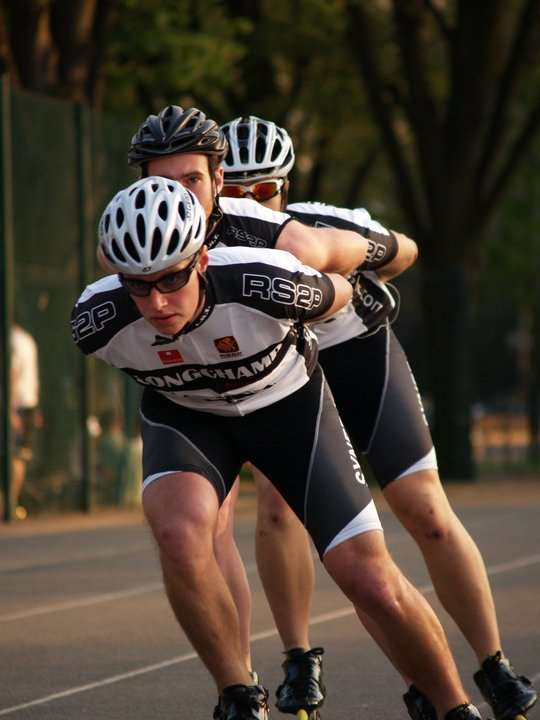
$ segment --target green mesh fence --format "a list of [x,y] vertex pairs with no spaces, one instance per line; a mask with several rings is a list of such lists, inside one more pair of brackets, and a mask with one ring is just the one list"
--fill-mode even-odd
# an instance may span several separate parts
[[83,361],[71,338],[69,317],[73,304],[81,292],[84,277],[89,282],[99,276],[95,261],[95,228],[103,207],[117,190],[136,178],[126,165],[126,149],[136,122],[130,126],[99,114],[76,108],[72,104],[23,92],[12,92],[11,115],[13,159],[14,277],[13,319],[33,337],[38,347],[41,419],[37,414],[33,429],[32,454],[26,461],[26,474],[18,504],[32,514],[85,508],[85,499],[93,506],[136,504],[138,500],[140,476],[137,416],[138,390],[118,373],[93,361]]

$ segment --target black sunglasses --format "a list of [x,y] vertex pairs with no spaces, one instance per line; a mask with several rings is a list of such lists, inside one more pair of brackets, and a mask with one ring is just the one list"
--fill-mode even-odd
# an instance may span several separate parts
[[138,297],[149,297],[154,286],[160,293],[166,294],[174,292],[180,289],[186,285],[197,262],[199,257],[198,251],[187,266],[179,270],[164,275],[155,281],[148,281],[120,275],[120,282],[129,294]]

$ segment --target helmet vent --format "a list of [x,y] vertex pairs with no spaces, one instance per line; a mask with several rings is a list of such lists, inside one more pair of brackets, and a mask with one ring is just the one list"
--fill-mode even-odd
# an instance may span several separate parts
[[256,162],[261,163],[264,158],[266,146],[266,143],[264,139],[260,137],[258,137],[256,144],[255,154]]
[[158,211],[159,217],[163,220],[167,220],[168,214],[168,207],[166,202],[162,201],[159,206]]
[[136,209],[143,209],[145,206],[146,196],[144,190],[140,190],[135,199],[135,205]]
[[181,252],[188,246],[191,240],[192,234],[192,228],[190,228],[189,232],[187,235],[181,248]]
[[276,140],[276,141],[273,148],[272,157],[272,161],[276,161],[282,151],[282,144],[281,142]]
[[182,220],[185,220],[186,212],[185,214],[185,209],[184,205],[182,201],[179,201],[178,206],[178,213]]
[[136,262],[140,262],[140,257],[136,249],[130,234],[128,231],[124,235],[124,240],[123,244],[127,252]]
[[116,214],[116,223],[118,227],[122,227],[124,220],[124,214],[121,208],[118,208]]
[[171,255],[177,250],[179,244],[180,238],[179,230],[175,228],[172,233],[170,238],[168,250],[168,254]]
[[117,239],[113,239],[111,245],[112,250],[115,256],[121,260],[123,262],[127,261],[124,255],[120,249],[116,240]]
[[145,247],[146,243],[146,224],[143,215],[139,214],[137,217],[136,224],[137,236],[141,247]]
[[110,214],[106,213],[108,214],[105,217],[104,226],[105,232],[108,232],[110,227]]
[[101,243],[101,249],[103,253],[108,260],[113,263],[115,262],[114,257],[113,259],[107,249],[103,243]]
[[242,145],[239,149],[239,151],[240,159],[241,163],[247,164],[249,160],[249,152],[247,147],[243,146]]
[[159,228],[155,228],[152,239],[151,258],[152,262],[156,258],[161,248],[162,244],[162,236],[161,232]]

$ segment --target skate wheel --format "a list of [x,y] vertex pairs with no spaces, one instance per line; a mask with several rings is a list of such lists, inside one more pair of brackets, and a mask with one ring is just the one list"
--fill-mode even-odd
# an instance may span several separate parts
[[516,714],[518,715],[514,716],[513,720],[527,720],[527,718],[525,715],[521,714]]
[[296,715],[297,720],[309,720],[309,716],[305,710],[302,709],[298,711]]

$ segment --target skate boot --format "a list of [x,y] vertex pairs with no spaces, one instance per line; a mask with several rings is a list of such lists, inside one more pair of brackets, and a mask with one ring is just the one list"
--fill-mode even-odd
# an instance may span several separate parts
[[322,706],[326,693],[322,680],[322,656],[324,652],[323,648],[319,647],[306,651],[302,648],[295,648],[286,652],[286,659],[282,665],[285,675],[284,681],[276,690],[276,706],[283,713],[296,714],[297,720],[319,720],[320,716],[318,710]]
[[435,709],[429,700],[415,685],[410,685],[408,692],[403,695],[403,699],[406,705],[409,716],[414,720],[437,720],[437,714]]
[[269,720],[268,691],[263,687],[259,685],[250,686],[238,684],[224,688],[220,696],[218,705],[215,707],[213,715],[214,720]]
[[474,674],[474,680],[486,702],[490,705],[497,720],[512,720],[519,716],[523,717],[527,710],[531,708],[537,700],[537,694],[528,678],[517,675],[507,659],[499,651],[494,655],[488,657],[482,664],[481,669]]
[[447,712],[445,716],[445,720],[482,720],[480,714],[478,710],[474,705],[469,703],[460,705]]

